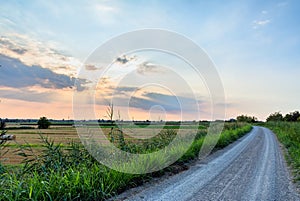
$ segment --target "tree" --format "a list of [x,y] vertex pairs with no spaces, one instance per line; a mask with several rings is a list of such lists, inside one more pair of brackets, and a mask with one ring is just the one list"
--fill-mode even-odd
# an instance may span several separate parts
[[6,122],[0,118],[0,130],[4,130],[4,129],[6,126]]
[[45,129],[49,128],[50,124],[51,124],[49,120],[45,117],[42,117],[38,120],[37,125],[38,123],[38,128],[41,129]]
[[296,122],[300,116],[300,115],[299,111],[293,111],[295,112],[290,112],[290,113],[285,115],[284,120],[290,122]]
[[283,121],[283,116],[280,112],[276,112],[274,113],[269,115],[269,116],[266,120],[267,122],[274,121]]
[[240,122],[254,123],[257,122],[257,118],[253,116],[253,117],[245,115],[241,115],[237,117],[237,121]]

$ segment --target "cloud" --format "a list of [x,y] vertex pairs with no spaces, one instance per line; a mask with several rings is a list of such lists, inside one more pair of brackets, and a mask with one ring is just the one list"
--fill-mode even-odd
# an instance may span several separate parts
[[111,1],[106,3],[105,2],[101,2],[93,3],[91,4],[89,12],[93,13],[94,15],[94,17],[93,18],[98,20],[102,25],[111,25],[117,23],[120,15],[121,11],[116,5],[108,5],[113,3]]
[[2,36],[0,38],[0,47],[5,47],[9,50],[17,54],[22,55],[28,51],[24,48],[19,46],[7,38]]
[[262,20],[260,21],[255,21],[253,22],[257,25],[262,25],[263,26],[271,22],[269,21],[271,20]]
[[99,12],[109,12],[116,11],[116,8],[114,7],[102,4],[97,4],[96,6],[95,4],[95,9]]
[[[161,106],[165,111],[173,113],[184,111],[187,112],[193,112],[197,111],[199,107],[203,102],[204,101],[199,101],[192,98],[180,96],[170,95],[154,92],[145,92],[141,94],[143,95],[134,95],[130,97],[125,97],[120,93],[121,94],[114,95],[112,99],[116,106],[130,107],[132,108],[141,109],[145,111],[149,111],[153,106]],[[138,88],[132,87],[128,87],[128,91],[132,91],[137,89]],[[105,101],[110,102],[106,100],[101,100],[103,101],[98,102],[98,104],[103,104]],[[122,91],[126,91],[126,87],[122,89],[125,89],[125,90]]]
[[[34,66],[29,66],[24,64],[20,60],[3,55],[0,54],[0,65],[1,63],[0,72],[0,86],[10,87],[15,88],[21,88],[38,85],[44,88],[51,89],[58,89],[71,88],[74,86],[75,78],[65,75],[56,73],[48,69],[33,65]],[[76,83],[76,89],[80,91],[85,89],[84,85],[88,83],[87,81],[82,79],[78,79]]]
[[150,100],[151,100],[161,105],[166,107],[166,109],[171,110],[179,110],[185,108],[183,109],[195,110],[197,109],[197,105],[195,104],[201,104],[202,101],[196,100],[193,98],[181,96],[170,95],[154,92],[147,92],[143,94],[143,96]]
[[99,68],[92,64],[86,64],[85,66],[86,70],[92,71],[99,70]]
[[129,106],[131,107],[140,109],[148,111],[152,107],[158,105],[162,107],[165,111],[172,112],[180,111],[181,110],[180,105],[177,100],[175,96],[170,96],[168,95],[155,93],[156,98],[146,98],[147,96],[142,97],[138,97],[134,96],[130,98]]
[[115,88],[113,88],[114,92],[114,93],[123,94],[129,92],[133,92],[139,90],[139,88],[137,87],[123,86],[119,86]]
[[261,13],[265,15],[269,12],[265,10],[264,9]]
[[200,107],[207,103],[203,100],[198,100],[190,95],[179,95],[166,94],[154,91],[149,92],[142,88],[135,86],[120,86],[114,87],[110,82],[105,79],[105,82],[109,84],[107,87],[99,88],[97,92],[96,99],[96,103],[100,105],[106,105],[112,101],[113,101],[114,105],[120,107],[127,107],[139,109],[146,111],[150,111],[151,107],[159,105],[166,111],[169,112],[174,113],[183,111],[188,112],[196,112]]
[[131,61],[135,60],[137,58],[134,56],[123,55],[121,56],[116,58],[115,62],[119,63],[123,65],[124,65],[130,62]]
[[268,19],[266,20],[254,20],[253,23],[253,28],[256,29],[260,27],[264,26],[270,23],[272,21]]
[[39,92],[26,89],[23,89],[8,88],[4,89],[0,89],[1,98],[12,99],[27,101],[32,102],[38,102],[51,103],[54,98],[54,94],[50,92]]
[[0,52],[4,55],[19,60],[23,63],[28,66],[39,66],[44,68],[48,68],[56,73],[63,74],[71,76],[75,76],[77,69],[77,67],[81,66],[81,62],[73,57],[67,55],[59,50],[57,49],[58,45],[52,42],[48,42],[46,43],[36,40],[25,35],[17,34],[13,34],[9,35],[0,37]]
[[285,1],[277,3],[277,7],[283,7],[288,5],[288,2]]
[[143,75],[147,73],[160,73],[164,72],[165,67],[158,65],[148,62],[144,62],[140,64],[139,63],[137,70],[138,73]]

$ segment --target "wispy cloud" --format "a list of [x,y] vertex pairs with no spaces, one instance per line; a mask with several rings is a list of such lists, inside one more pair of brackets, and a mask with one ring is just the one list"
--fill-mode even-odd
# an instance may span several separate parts
[[91,64],[86,64],[85,67],[86,70],[91,71],[99,70],[100,68],[95,65]]
[[122,11],[115,5],[111,5],[113,4],[110,2],[97,2],[91,4],[90,9],[94,14],[99,22],[104,25],[109,25],[114,24],[117,22],[117,18],[118,14]]
[[132,92],[138,91],[139,89],[138,87],[124,86],[119,86],[113,89],[115,93],[120,94],[120,93],[123,94],[129,92],[131,93]]
[[96,10],[100,12],[112,12],[117,10],[115,7],[107,5],[101,4],[96,4],[95,7]]
[[254,20],[253,23],[253,29],[257,29],[258,28],[266,25],[270,23],[272,21],[268,19],[265,20]]
[[21,100],[31,102],[38,102],[49,103],[53,102],[56,98],[55,94],[54,93],[49,91],[47,92],[39,92],[34,90],[30,90],[27,88],[18,89],[16,88],[1,88],[0,91],[0,96],[1,98],[10,99]]
[[282,2],[277,3],[278,8],[279,7],[283,7],[288,5],[288,2],[284,1]]
[[142,75],[149,73],[161,73],[165,72],[165,67],[155,64],[148,62],[144,62],[140,64],[139,64],[137,68],[137,72],[140,74],[144,74]]

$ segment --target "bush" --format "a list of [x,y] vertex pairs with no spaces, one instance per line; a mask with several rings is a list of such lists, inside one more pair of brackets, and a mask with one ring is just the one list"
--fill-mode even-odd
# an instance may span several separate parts
[[241,115],[237,117],[237,121],[240,122],[253,123],[257,122],[257,118],[253,116],[253,117],[245,115]]
[[274,113],[269,115],[269,116],[266,120],[268,121],[266,122],[275,121],[283,121],[283,116],[280,112],[276,112]]
[[295,122],[300,118],[300,114],[299,111],[293,111],[295,112],[290,112],[290,113],[285,115],[284,120],[290,122]]
[[38,128],[41,129],[45,129],[49,128],[50,124],[51,124],[49,120],[45,117],[42,117],[38,120],[37,125],[38,123]]

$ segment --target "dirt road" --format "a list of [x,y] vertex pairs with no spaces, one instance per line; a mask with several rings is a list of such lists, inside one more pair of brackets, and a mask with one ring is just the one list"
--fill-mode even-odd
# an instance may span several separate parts
[[193,166],[188,170],[177,175],[168,178],[162,181],[153,183],[145,187],[141,187],[124,193],[116,198],[116,200],[144,200],[163,201],[176,200],[180,201],[195,200],[257,200],[272,201],[277,200],[288,201],[300,200],[289,178],[289,174],[277,141],[273,133],[268,129],[261,127],[255,127],[251,132],[236,142],[224,149],[213,154],[206,159]]

